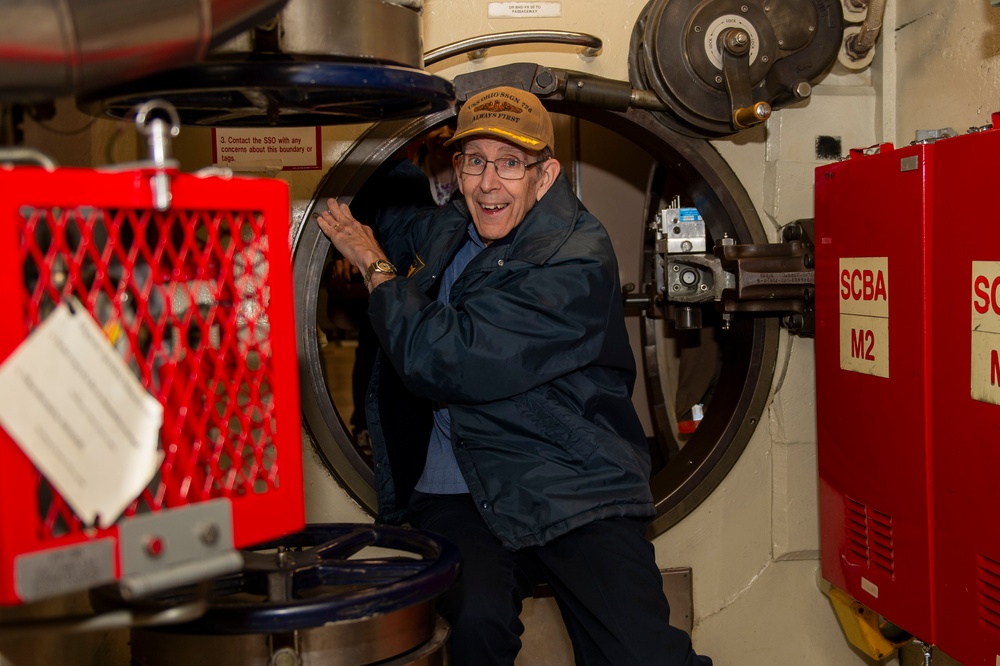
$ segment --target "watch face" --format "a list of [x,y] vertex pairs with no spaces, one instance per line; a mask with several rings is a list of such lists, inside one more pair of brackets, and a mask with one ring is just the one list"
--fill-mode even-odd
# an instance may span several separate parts
[[396,274],[396,269],[391,263],[386,260],[375,260],[368,268],[364,276],[363,281],[367,287],[373,273]]

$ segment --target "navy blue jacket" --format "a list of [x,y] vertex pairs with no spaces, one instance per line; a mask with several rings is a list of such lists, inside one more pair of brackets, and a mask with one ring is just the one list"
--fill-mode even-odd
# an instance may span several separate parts
[[[656,513],[648,483],[650,464],[646,438],[631,401],[636,369],[625,328],[617,263],[607,231],[577,198],[562,174],[509,237],[493,242],[471,262],[452,287],[450,305],[437,302],[434,297],[439,278],[465,239],[471,218],[463,200],[456,200],[442,209],[391,207],[378,213],[377,228],[384,247],[402,275],[375,288],[369,300],[369,313],[382,347],[366,403],[374,453],[380,522],[405,522],[406,505],[422,469],[431,425],[430,407],[433,401],[446,401],[452,419],[452,440],[459,466],[486,524],[509,549],[540,545],[594,519],[617,516],[651,517]],[[408,177],[405,167],[394,176]]]

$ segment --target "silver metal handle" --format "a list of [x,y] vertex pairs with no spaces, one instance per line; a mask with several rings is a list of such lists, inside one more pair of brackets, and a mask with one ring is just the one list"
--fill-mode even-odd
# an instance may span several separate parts
[[4,147],[0,149],[0,164],[32,164],[40,166],[50,170],[57,168],[56,162],[46,154],[36,149],[23,147]]
[[583,47],[583,56],[590,57],[596,56],[604,45],[600,38],[583,33],[552,30],[534,30],[532,31],[516,31],[479,36],[452,43],[424,53],[424,66],[433,65],[445,59],[464,53],[484,52],[490,47],[529,43],[555,43]]
[[127,600],[141,598],[176,587],[187,585],[194,581],[203,581],[241,570],[245,563],[240,551],[230,550],[214,556],[183,563],[155,571],[123,576],[118,582],[121,596]]

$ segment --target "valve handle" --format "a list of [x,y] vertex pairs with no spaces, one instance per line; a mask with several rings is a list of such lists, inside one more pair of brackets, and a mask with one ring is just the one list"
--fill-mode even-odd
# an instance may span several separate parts
[[732,126],[737,130],[746,129],[767,120],[771,114],[771,106],[766,102],[753,102],[750,78],[750,36],[743,28],[730,28],[720,34],[719,39],[723,62],[723,70],[722,74],[730,101]]

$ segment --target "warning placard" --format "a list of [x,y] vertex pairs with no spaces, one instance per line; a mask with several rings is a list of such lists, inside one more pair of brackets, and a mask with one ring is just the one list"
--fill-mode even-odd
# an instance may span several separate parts
[[543,2],[489,2],[488,7],[488,18],[561,18],[561,2],[545,1]]
[[972,266],[971,301],[971,380],[970,393],[972,398],[979,401],[1000,405],[1000,301],[1000,262],[986,261],[973,261]]
[[321,129],[317,127],[283,127],[279,128],[212,128],[213,162],[218,165],[231,167],[254,166],[291,170],[321,169]]
[[872,257],[846,258],[840,260],[839,282],[840,308],[840,367],[844,370],[889,378],[889,274],[887,257]]

